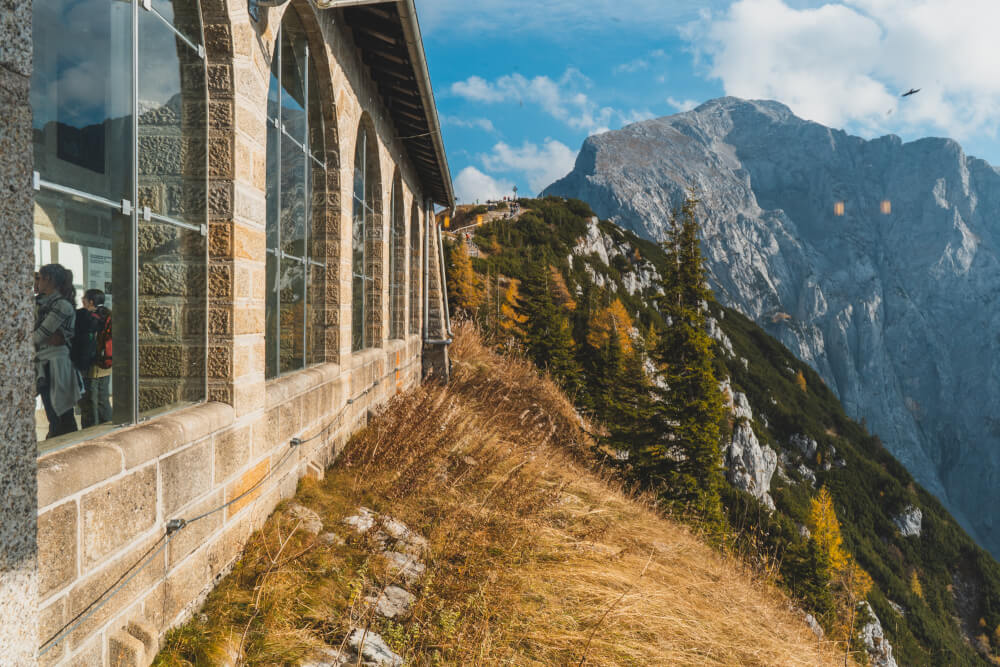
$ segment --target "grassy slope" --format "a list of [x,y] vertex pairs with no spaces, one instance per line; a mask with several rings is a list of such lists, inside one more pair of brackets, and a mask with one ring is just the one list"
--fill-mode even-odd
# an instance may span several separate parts
[[[1000,579],[1000,564],[974,543],[934,497],[916,483],[901,464],[866,429],[846,416],[839,402],[815,372],[754,323],[734,311],[712,304],[712,310],[735,347],[735,357],[727,358],[719,352],[720,376],[730,375],[736,389],[747,393],[757,419],[753,425],[761,441],[792,456],[796,468],[802,456],[787,444],[791,434],[804,433],[820,442],[820,455],[828,455],[832,445],[848,466],[826,472],[814,461],[808,463],[817,473],[817,487],[824,484],[831,489],[847,546],[877,583],[869,599],[883,624],[901,664],[977,664],[1000,643]],[[571,293],[593,294],[596,289],[584,266],[602,275],[631,313],[639,313],[643,326],[660,321],[650,302],[651,293],[630,295],[623,288],[622,274],[632,270],[634,259],[617,256],[608,268],[595,256],[575,258],[571,266],[566,260],[591,215],[585,203],[550,199],[525,202],[536,214],[514,224],[492,223],[477,231],[477,243],[491,255],[473,262],[478,270],[524,278],[529,252],[548,247],[548,260],[563,272]],[[778,556],[790,545],[803,542],[795,524],[804,524],[813,490],[806,483],[784,483],[777,474],[772,481],[772,492],[779,511],[769,518],[750,498],[731,491],[726,499],[739,524]],[[660,247],[602,220],[599,228],[619,243],[628,246],[662,273],[667,261]],[[923,511],[922,537],[903,538],[895,528],[891,518],[910,503]],[[808,382],[804,393],[793,380],[800,369]],[[910,582],[915,572],[923,593],[915,593]],[[900,616],[888,603],[889,599],[903,607],[906,613]],[[743,368],[741,358],[749,359],[748,369]],[[966,637],[980,645],[979,653]],[[955,595],[961,589],[972,594]]]
[[[233,573],[211,594],[200,616],[169,635],[156,664],[295,664],[324,644],[337,645],[350,626],[370,624],[413,664],[578,664],[613,665],[755,664],[762,665],[818,665],[843,660],[817,641],[781,592],[706,546],[682,526],[653,514],[645,501],[627,496],[614,482],[595,474],[587,437],[567,399],[528,363],[487,352],[468,326],[462,326],[454,346],[455,374],[450,386],[429,385],[399,396],[370,426],[355,436],[323,482],[303,481],[296,499],[319,513],[327,528],[349,538],[346,545],[323,546],[282,509],[253,538]],[[401,623],[373,620],[360,592],[388,581],[372,546],[339,523],[362,504],[393,515],[430,539],[429,575],[413,590],[419,597],[411,619]]]

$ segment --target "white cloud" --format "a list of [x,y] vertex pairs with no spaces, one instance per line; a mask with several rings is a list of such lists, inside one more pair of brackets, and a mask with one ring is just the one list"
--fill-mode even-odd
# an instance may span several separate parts
[[671,96],[666,99],[667,103],[679,112],[684,112],[689,111],[697,107],[700,103],[695,100],[691,99],[678,100]]
[[460,171],[454,182],[456,195],[461,203],[472,203],[476,201],[485,201],[489,199],[499,199],[512,194],[513,183],[503,179],[495,179],[472,166],[468,166]]
[[442,116],[440,120],[443,125],[467,128],[477,128],[489,133],[496,133],[496,129],[492,121],[487,118],[468,118],[456,116]]
[[[792,8],[782,0],[740,0],[721,13],[706,12],[683,31],[712,76],[721,80],[727,94],[750,98],[773,98],[788,104],[796,114],[833,126],[847,126],[866,134],[934,127],[960,138],[976,132],[994,133],[1000,122],[1000,83],[995,64],[1000,61],[1000,40],[996,39],[996,26],[1000,24],[1000,4],[994,0],[925,0],[919,4],[906,0],[845,0],[805,9]],[[921,88],[921,93],[902,100],[899,94],[911,87]]]
[[540,107],[548,114],[575,129],[585,131],[592,134],[607,130],[615,110],[609,107],[601,107],[590,99],[582,90],[590,85],[590,80],[574,68],[568,68],[558,80],[543,75],[528,78],[519,73],[504,75],[491,82],[477,76],[471,76],[465,80],[453,83],[450,89],[451,93],[471,101],[488,104],[507,102],[532,103]]
[[536,105],[546,113],[574,129],[591,134],[597,134],[608,131],[612,125],[628,122],[634,112],[623,113],[609,106],[602,106],[592,100],[584,90],[592,85],[590,80],[577,69],[569,67],[558,80],[542,75],[529,78],[519,73],[504,75],[493,81],[488,81],[478,76],[471,76],[450,86],[450,93],[470,101],[486,104],[525,102]]
[[572,170],[576,157],[576,152],[557,140],[546,138],[541,146],[527,140],[519,147],[513,147],[503,142],[497,143],[489,154],[479,155],[480,161],[488,172],[517,172],[524,174],[532,191],[537,193]]

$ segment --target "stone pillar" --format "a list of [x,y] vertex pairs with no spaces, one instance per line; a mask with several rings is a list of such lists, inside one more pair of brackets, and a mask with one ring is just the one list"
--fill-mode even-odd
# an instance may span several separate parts
[[34,322],[32,294],[33,257],[32,130],[29,90],[32,61],[31,25],[32,7],[30,0],[0,0],[0,109],[0,226],[0,276],[10,295],[0,331],[0,348],[6,351],[0,364],[4,380],[0,385],[0,557],[0,653],[5,664],[36,665],[37,637],[37,517],[36,442],[34,427],[34,376],[31,338]]
[[265,236],[266,138],[266,101],[269,66],[258,44],[273,45],[273,33],[258,34],[247,13],[246,2],[215,0],[202,3],[208,59],[208,86],[210,102],[209,159],[209,323],[208,387],[209,399],[232,405],[238,418],[264,407]]
[[446,286],[442,285],[441,276],[439,236],[435,228],[436,222],[430,219],[425,233],[429,233],[427,266],[428,276],[428,329],[425,333],[425,340],[439,341],[431,344],[424,344],[423,353],[423,373],[425,377],[438,377],[447,381],[449,374],[448,347],[440,342],[448,338],[444,301],[447,297]]

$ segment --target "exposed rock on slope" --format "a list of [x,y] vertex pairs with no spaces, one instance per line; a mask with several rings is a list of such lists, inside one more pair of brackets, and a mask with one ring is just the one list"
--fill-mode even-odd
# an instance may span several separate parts
[[[669,212],[681,202],[686,188],[694,188],[703,205],[705,255],[717,298],[747,314],[817,370],[855,418],[864,419],[921,483],[936,493],[987,547],[1000,554],[1000,528],[992,513],[977,510],[1000,502],[1000,486],[994,482],[1000,469],[1000,424],[992,409],[1000,400],[1000,310],[997,306],[1000,289],[1000,172],[982,160],[966,156],[954,140],[930,138],[904,144],[892,135],[869,141],[798,118],[780,103],[721,98],[683,114],[647,121],[586,139],[573,171],[545,192],[586,200],[598,214],[651,239],[663,239]],[[844,215],[835,215],[835,202],[844,202]]]

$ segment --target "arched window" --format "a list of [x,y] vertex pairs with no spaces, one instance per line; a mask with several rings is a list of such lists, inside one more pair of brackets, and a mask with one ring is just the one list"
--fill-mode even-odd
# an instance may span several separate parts
[[304,28],[294,8],[288,8],[279,29],[272,60],[267,109],[267,170],[266,274],[267,288],[265,332],[267,377],[303,368],[308,363],[319,360],[312,353],[316,311],[316,282],[325,278],[325,257],[318,255],[312,242],[317,214],[316,190],[325,188],[324,139],[315,73]]
[[200,5],[196,0],[154,0],[150,3],[99,2],[83,5],[77,0],[36,0],[32,3],[34,55],[31,95],[34,122],[35,206],[35,268],[56,262],[73,272],[77,308],[103,300],[97,316],[105,323],[112,317],[111,362],[84,364],[85,393],[80,404],[80,426],[85,428],[103,423],[124,424],[206,398],[207,247],[207,88]]
[[390,339],[402,339],[405,334],[405,303],[406,295],[405,288],[407,252],[406,245],[406,229],[401,177],[398,173],[393,180],[391,200],[392,219],[390,228],[389,273]]
[[409,269],[410,291],[410,313],[409,334],[418,334],[421,329],[421,316],[420,297],[422,285],[421,281],[420,258],[421,254],[420,241],[420,207],[415,201],[412,208],[409,241],[409,257],[410,265]]
[[378,345],[381,333],[378,320],[381,310],[381,245],[383,237],[381,227],[381,206],[379,184],[380,175],[375,138],[370,129],[370,120],[363,115],[356,144],[354,171],[352,238],[352,350],[356,351]]

